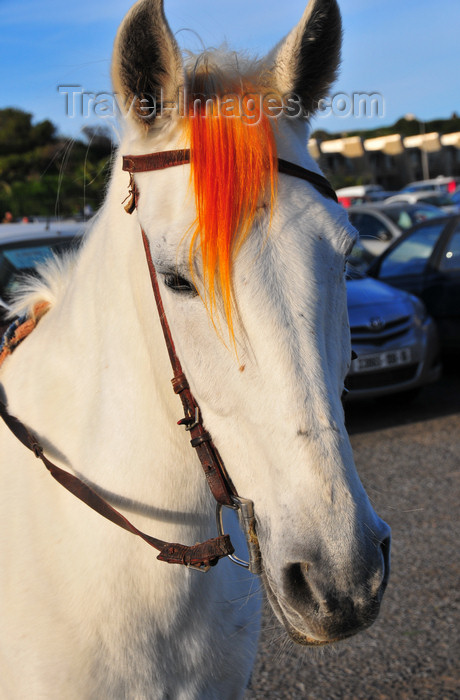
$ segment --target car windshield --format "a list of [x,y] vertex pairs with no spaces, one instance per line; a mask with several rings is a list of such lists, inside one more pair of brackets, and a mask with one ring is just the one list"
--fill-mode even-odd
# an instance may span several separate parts
[[426,220],[442,216],[442,212],[434,206],[421,204],[417,204],[404,208],[390,208],[384,210],[387,215],[397,226],[403,230],[408,230],[413,226]]
[[383,279],[407,275],[419,274],[423,272],[427,263],[440,236],[447,223],[439,221],[430,225],[426,225],[416,230],[392,249],[384,258],[380,266],[379,278]]
[[78,237],[63,237],[58,239],[41,239],[5,245],[0,248],[0,297],[8,302],[14,294],[25,275],[36,275],[36,266],[48,259],[54,254],[59,254],[76,245],[79,239]]

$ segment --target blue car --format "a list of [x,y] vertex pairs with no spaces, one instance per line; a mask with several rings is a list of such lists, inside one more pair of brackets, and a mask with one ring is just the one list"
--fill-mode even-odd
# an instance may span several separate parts
[[365,275],[353,268],[349,268],[347,278],[347,295],[352,347],[357,356],[352,362],[346,381],[346,400],[375,398],[400,392],[405,398],[413,397],[424,385],[438,379],[441,375],[440,350],[437,330],[422,301],[416,297]]
[[424,222],[414,227],[404,234],[378,258],[371,263],[367,271],[370,276],[416,296],[421,299],[437,324],[443,353],[457,355],[460,348],[460,214]]

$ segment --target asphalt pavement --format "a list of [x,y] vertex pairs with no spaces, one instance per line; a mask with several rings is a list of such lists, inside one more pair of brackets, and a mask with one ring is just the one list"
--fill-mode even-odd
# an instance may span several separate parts
[[460,699],[460,591],[459,548],[460,406],[460,372],[453,361],[439,382],[426,388],[412,404],[406,404],[396,394],[392,399],[350,405],[346,410],[347,423],[359,473],[376,510],[392,527],[392,573],[379,618],[370,629],[336,646],[314,649],[301,648],[291,643],[271,613],[266,610],[256,666],[245,700],[413,700],[441,700]]

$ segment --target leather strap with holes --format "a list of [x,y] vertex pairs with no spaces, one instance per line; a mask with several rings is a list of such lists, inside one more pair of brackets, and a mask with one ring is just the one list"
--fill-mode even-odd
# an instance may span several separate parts
[[153,291],[173,372],[172,384],[174,392],[180,396],[184,412],[184,418],[180,420],[178,424],[183,424],[190,433],[191,445],[195,448],[205,474],[208,484],[215,499],[218,503],[232,507],[233,503],[231,497],[237,493],[226,471],[222,460],[214,444],[210,435],[205,429],[202,423],[200,409],[192,393],[176,352],[173,339],[164,309],[156,274],[146,233],[141,229],[143,242]]

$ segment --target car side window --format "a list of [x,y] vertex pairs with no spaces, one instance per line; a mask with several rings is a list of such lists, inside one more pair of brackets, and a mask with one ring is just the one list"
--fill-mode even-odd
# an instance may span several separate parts
[[440,270],[448,271],[453,270],[460,270],[460,224],[454,231],[442,253],[440,265]]
[[392,236],[391,232],[387,227],[384,222],[372,215],[367,213],[357,213],[355,214],[350,214],[350,220],[359,232],[361,238],[385,241],[391,240]]
[[395,247],[384,258],[381,264],[379,274],[380,279],[409,275],[419,274],[423,272],[438,240],[446,225],[445,221],[425,226],[416,230]]

